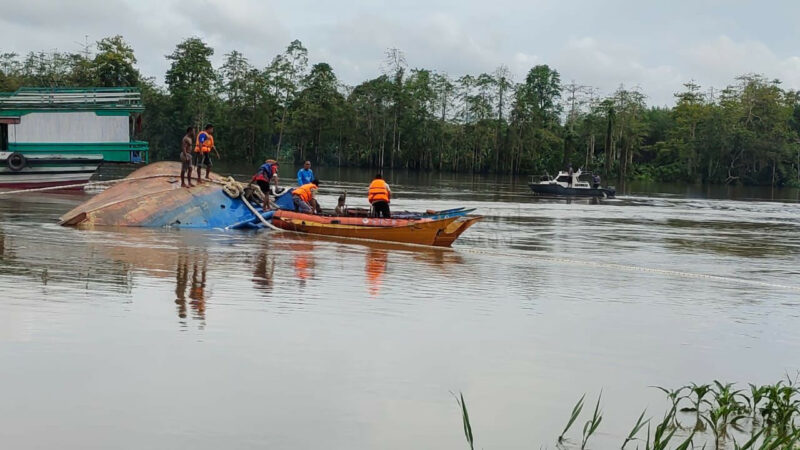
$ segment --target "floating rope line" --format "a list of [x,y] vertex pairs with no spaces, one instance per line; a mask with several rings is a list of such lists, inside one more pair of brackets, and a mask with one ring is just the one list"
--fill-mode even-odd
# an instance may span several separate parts
[[101,186],[110,185],[126,181],[133,181],[156,178],[162,177],[173,178],[177,178],[179,177],[176,175],[156,174],[158,175],[153,175],[141,177],[114,179],[116,180],[94,181],[77,184],[53,186],[40,188],[35,188],[0,192],[0,196],[5,195],[20,194],[32,192],[42,192],[59,190],[72,189],[83,187]]

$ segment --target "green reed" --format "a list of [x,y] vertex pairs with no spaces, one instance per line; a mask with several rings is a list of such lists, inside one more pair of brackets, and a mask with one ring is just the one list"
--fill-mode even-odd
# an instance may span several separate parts
[[[624,450],[635,445],[636,449],[651,450],[685,450],[698,448],[720,450],[800,450],[800,385],[797,378],[788,377],[773,384],[760,385],[749,383],[747,389],[739,389],[736,384],[717,381],[706,384],[691,384],[672,389],[656,387],[664,393],[668,403],[667,411],[657,423],[643,411],[622,443],[620,449]],[[597,433],[603,420],[601,404],[602,391],[590,416],[586,417],[579,439],[571,440],[568,435],[583,413],[586,393],[573,406],[564,429],[555,441],[558,449],[588,449],[591,437]],[[464,432],[471,449],[474,449],[472,430],[463,395],[456,399],[461,409]],[[683,426],[681,416],[690,414],[694,426]]]
[[472,429],[466,404],[462,393],[460,393],[459,397],[456,397],[456,401],[460,408],[462,413],[462,417],[463,427],[466,439],[469,445],[471,450],[474,450],[474,439]]

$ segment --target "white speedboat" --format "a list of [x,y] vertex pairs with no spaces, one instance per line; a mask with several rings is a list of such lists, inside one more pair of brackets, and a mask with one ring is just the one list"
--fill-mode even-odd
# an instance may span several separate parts
[[[586,181],[586,177],[594,177],[590,172],[583,172],[579,169],[571,174],[565,171],[560,171],[556,177],[551,177],[547,175],[541,177],[537,180],[531,179],[529,185],[533,192],[538,195],[555,196],[568,196],[601,197],[606,198],[615,196],[615,190],[613,187],[603,188],[597,183]],[[582,175],[585,179],[580,179]]]

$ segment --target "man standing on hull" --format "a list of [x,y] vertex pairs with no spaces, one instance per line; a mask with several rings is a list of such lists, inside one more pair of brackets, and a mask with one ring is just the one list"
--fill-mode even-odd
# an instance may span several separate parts
[[368,192],[368,200],[372,206],[374,216],[377,217],[390,218],[391,216],[389,205],[391,194],[388,184],[383,180],[382,176],[379,172],[370,184]]
[[195,164],[197,167],[197,171],[198,183],[201,182],[201,171],[202,167],[206,167],[206,179],[210,181],[210,171],[212,164],[210,156],[210,153],[213,149],[219,159],[220,155],[214,144],[213,134],[214,128],[212,124],[207,124],[203,131],[198,134],[195,149]]
[[[194,141],[194,127],[188,127],[185,135],[182,140],[180,157],[181,163],[181,187],[192,187],[191,179],[192,175],[192,145]],[[188,184],[187,184],[184,177],[188,178]]]

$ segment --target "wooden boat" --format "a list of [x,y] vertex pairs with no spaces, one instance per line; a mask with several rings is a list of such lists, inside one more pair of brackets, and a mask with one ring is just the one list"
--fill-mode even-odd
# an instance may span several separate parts
[[0,152],[0,188],[28,189],[33,188],[74,185],[87,182],[97,170],[104,158],[101,154],[91,155],[50,154],[10,152]]
[[[123,181],[111,187],[62,216],[59,224],[70,226],[122,226],[200,228],[235,228],[262,227],[260,221],[241,200],[231,198],[224,193],[221,184],[206,182],[188,188],[180,187],[180,162],[157,162],[144,167],[132,173]],[[259,206],[253,205],[264,218],[271,218],[272,211],[262,212]],[[211,173],[212,180],[222,181],[221,176]]]
[[441,247],[450,247],[454,241],[470,227],[483,218],[482,216],[474,216],[472,217],[458,217],[440,232],[437,236],[433,245]]
[[[404,211],[392,212],[391,217],[397,219],[439,219],[449,217],[458,217],[467,215],[475,211],[475,208],[468,208],[461,207],[450,209],[437,211],[435,210],[430,210],[422,212]],[[347,208],[346,213],[347,216],[360,217],[371,217],[371,210],[368,208],[359,208]]]
[[455,238],[449,239],[452,234],[463,232],[460,226],[451,230],[444,238],[437,241],[440,235],[447,232],[448,226],[457,221],[459,217],[449,217],[435,220],[427,219],[416,220],[402,219],[360,218],[328,216],[320,216],[283,210],[279,210],[274,213],[272,220],[273,225],[286,230],[304,233],[341,237],[396,242],[411,244],[437,246],[450,246]]

